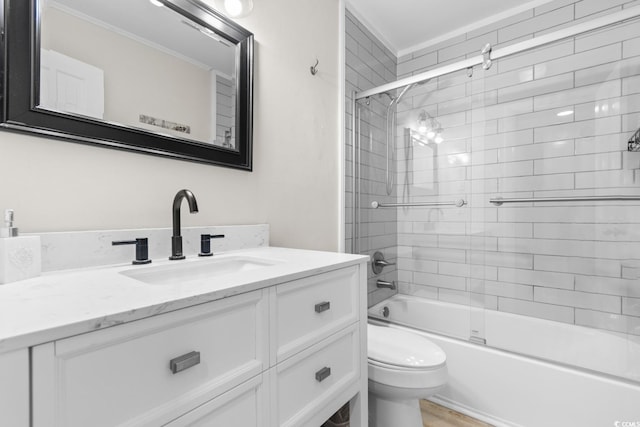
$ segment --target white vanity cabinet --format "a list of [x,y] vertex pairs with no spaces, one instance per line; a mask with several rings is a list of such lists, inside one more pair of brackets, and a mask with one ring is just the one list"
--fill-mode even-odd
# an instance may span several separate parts
[[270,371],[272,388],[271,397],[272,401],[271,426],[319,426],[332,412],[315,417],[318,413],[351,385],[356,384],[360,376],[359,343],[359,329],[357,325],[352,325],[279,364]]
[[280,362],[358,320],[359,288],[358,267],[349,267],[275,286],[270,289],[271,323],[271,359]]
[[268,310],[264,296],[264,289],[102,330],[33,347],[33,427],[58,426],[63,427],[158,426],[165,424],[259,374],[268,367]]
[[270,289],[271,337],[271,359],[279,364],[271,371],[272,425],[277,426],[313,425],[313,415],[325,406],[336,395],[358,381],[361,366],[359,333],[360,275],[358,267],[349,267],[279,285]]
[[366,328],[364,263],[334,270],[213,301],[95,331],[57,340],[32,347],[31,381],[32,427],[171,426],[221,426],[254,427],[299,426],[317,427],[342,405],[358,394],[353,426],[363,426],[367,423],[362,408],[366,408],[366,343],[362,335]]
[[0,426],[23,427],[29,427],[29,353],[27,348],[0,354]]
[[209,427],[220,426],[265,427],[269,425],[267,419],[267,393],[266,374],[261,374],[202,405],[166,425],[168,427]]

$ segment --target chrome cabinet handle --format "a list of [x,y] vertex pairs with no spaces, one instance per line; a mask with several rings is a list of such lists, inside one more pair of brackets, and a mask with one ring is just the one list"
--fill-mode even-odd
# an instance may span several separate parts
[[328,301],[324,301],[326,302],[322,302],[315,305],[315,311],[316,313],[320,313],[326,311],[330,309],[330,302]]
[[324,367],[315,373],[315,377],[318,382],[321,382],[331,375],[331,368],[329,367]]
[[170,369],[173,374],[183,371],[196,365],[200,363],[200,352],[193,351],[178,357],[170,360],[169,365]]

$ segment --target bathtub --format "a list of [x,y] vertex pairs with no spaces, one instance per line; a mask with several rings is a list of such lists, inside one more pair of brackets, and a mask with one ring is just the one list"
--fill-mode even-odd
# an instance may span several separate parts
[[[370,322],[413,331],[429,338],[446,352],[449,380],[444,390],[430,400],[497,426],[549,427],[556,426],[629,426],[640,427],[640,338],[609,332],[490,310],[471,309],[465,306],[398,294],[370,308]],[[471,326],[486,339],[487,345],[476,344],[469,341]],[[383,312],[386,306],[389,315],[385,319]]]

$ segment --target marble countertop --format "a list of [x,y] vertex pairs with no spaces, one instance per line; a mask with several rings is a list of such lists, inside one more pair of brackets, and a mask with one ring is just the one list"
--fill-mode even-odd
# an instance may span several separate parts
[[31,346],[65,337],[88,332],[195,305],[267,287],[334,269],[355,265],[368,260],[367,256],[315,251],[269,247],[260,247],[216,254],[213,258],[222,259],[236,255],[269,259],[277,262],[267,267],[178,284],[147,284],[119,273],[127,270],[148,268],[175,263],[196,263],[204,259],[194,256],[182,261],[172,261],[164,260],[141,266],[122,264],[105,267],[61,271],[45,274],[39,277],[0,286],[0,353]]

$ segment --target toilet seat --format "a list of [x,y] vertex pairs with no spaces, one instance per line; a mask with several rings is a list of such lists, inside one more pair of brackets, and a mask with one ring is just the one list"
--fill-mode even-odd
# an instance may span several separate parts
[[368,358],[370,362],[378,366],[402,370],[429,370],[443,366],[446,362],[446,355],[440,347],[423,336],[396,328],[368,324],[367,330],[368,336]]
[[421,367],[412,367],[400,366],[379,361],[374,359],[368,358],[368,364],[388,369],[393,369],[403,371],[413,372],[422,371],[426,371],[438,369],[446,365],[446,362],[433,366]]
[[368,324],[368,369],[369,381],[397,388],[418,389],[439,387],[446,383],[447,376],[446,355],[440,347],[426,338],[417,334],[395,328]]

